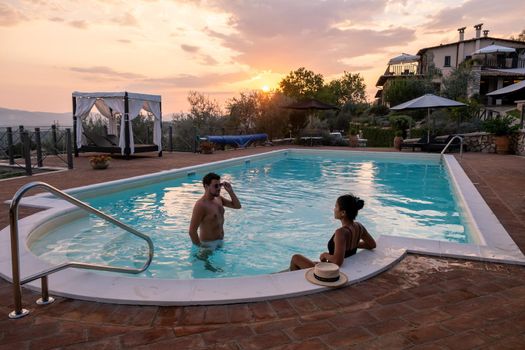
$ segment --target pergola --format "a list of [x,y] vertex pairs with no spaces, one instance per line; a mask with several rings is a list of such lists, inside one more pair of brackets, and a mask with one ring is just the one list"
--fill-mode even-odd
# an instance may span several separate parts
[[[81,151],[120,153],[128,157],[135,153],[156,151],[162,156],[162,135],[161,126],[162,122],[161,101],[161,96],[126,92],[96,92],[92,93],[80,92],[74,92],[72,96],[73,110],[73,128],[75,143],[75,157]],[[134,144],[132,125],[131,121],[140,115],[142,109],[154,115],[153,145]],[[82,123],[88,116],[94,105],[100,113],[108,119],[108,135],[97,135],[97,141],[90,138],[91,144],[88,144],[88,136],[84,132]],[[117,127],[117,115],[121,115],[119,131]],[[114,139],[107,138],[111,135]]]

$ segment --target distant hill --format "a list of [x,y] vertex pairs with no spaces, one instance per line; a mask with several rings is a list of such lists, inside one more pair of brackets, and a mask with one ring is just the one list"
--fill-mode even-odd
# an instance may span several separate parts
[[28,111],[4,108],[0,107],[0,127],[4,127],[8,126],[15,127],[22,125],[26,127],[37,127],[50,126],[56,122],[62,126],[72,126],[72,117],[71,113],[32,112]]

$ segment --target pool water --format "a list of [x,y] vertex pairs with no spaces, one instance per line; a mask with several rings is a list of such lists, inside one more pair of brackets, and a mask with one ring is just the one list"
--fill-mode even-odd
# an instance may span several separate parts
[[[202,249],[192,245],[188,235],[188,230],[193,204],[203,193],[201,178],[207,171],[198,172],[192,175],[85,200],[91,205],[134,227],[152,238],[155,246],[155,256],[150,268],[139,276],[144,277],[182,279],[232,277],[273,273],[287,268],[291,256],[297,252],[315,260],[326,248],[326,243],[340,223],[332,217],[336,197],[346,193],[352,193],[362,198],[366,203],[357,218],[375,238],[382,234],[466,243],[470,242],[469,225],[456,200],[446,169],[439,159],[414,158],[406,160],[368,153],[346,155],[342,152],[309,154],[290,152],[214,170],[222,176],[222,180],[230,181],[243,206],[241,210],[225,209],[225,238],[223,246],[215,250]],[[52,264],[67,261],[85,261],[120,266],[142,266],[147,254],[147,247],[144,241],[94,216],[86,216],[59,227],[33,243],[30,250]]]

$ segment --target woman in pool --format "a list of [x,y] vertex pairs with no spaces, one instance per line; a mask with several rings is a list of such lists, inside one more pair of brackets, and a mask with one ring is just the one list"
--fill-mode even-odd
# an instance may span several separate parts
[[[340,266],[343,264],[344,259],[355,254],[358,248],[363,249],[374,249],[376,246],[376,242],[363,225],[355,221],[358,211],[364,207],[364,201],[357,197],[350,194],[339,196],[335,204],[334,211],[334,218],[340,220],[342,226],[335,231],[327,246],[328,252],[325,252],[320,255],[320,261],[334,263]],[[290,271],[314,267],[316,263],[299,254],[295,254],[292,258],[290,264]]]

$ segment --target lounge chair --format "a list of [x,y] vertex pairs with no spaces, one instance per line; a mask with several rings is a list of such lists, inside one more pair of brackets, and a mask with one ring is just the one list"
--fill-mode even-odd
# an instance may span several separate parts
[[[423,146],[422,150],[426,152],[442,152],[446,146],[455,135],[445,135],[443,136],[438,136],[432,139],[431,138],[431,142]],[[447,149],[448,152],[456,150],[456,151],[460,149],[461,141],[460,139],[456,138],[449,146]]]
[[[444,135],[442,136],[430,136],[430,142],[427,142],[428,138],[429,137],[425,136],[415,141],[406,140],[401,144],[401,148],[412,148],[412,152],[417,148],[424,152],[441,152],[445,148],[448,143],[455,135]],[[459,139],[455,139],[447,149],[447,151],[459,150],[461,142]]]
[[228,145],[240,148],[245,148],[252,143],[254,143],[257,141],[265,141],[269,138],[267,134],[263,133],[263,134],[236,135],[211,136],[207,136],[203,138],[200,138],[200,140],[204,140],[215,143],[221,145]]
[[[101,152],[106,153],[117,154],[121,153],[121,149],[118,143],[118,139],[116,135],[109,135],[105,136],[94,134],[89,134],[83,131],[83,134],[88,142],[88,145],[84,145],[78,150],[81,152]],[[146,152],[155,152],[159,151],[159,148],[157,145],[151,144],[135,144],[135,153]],[[161,153],[159,152],[159,157]]]
[[401,149],[407,148],[411,148],[413,152],[417,148],[419,148],[422,152],[424,147],[429,144],[427,136],[425,136],[418,139],[414,139],[408,140],[410,139],[405,140],[401,145]]

